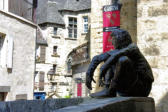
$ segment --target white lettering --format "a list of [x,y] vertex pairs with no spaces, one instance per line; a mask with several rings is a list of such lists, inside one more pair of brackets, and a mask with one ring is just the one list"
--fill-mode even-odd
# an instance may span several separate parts
[[119,10],[118,6],[116,6],[110,5],[112,6],[104,6],[104,12],[112,11]]

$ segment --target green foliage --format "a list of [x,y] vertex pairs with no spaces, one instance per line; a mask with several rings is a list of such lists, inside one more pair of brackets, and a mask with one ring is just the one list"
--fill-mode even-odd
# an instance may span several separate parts
[[71,98],[71,95],[67,95],[63,98]]

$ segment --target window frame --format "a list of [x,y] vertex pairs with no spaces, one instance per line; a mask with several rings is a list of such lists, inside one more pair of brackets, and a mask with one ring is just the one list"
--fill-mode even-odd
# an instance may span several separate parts
[[53,54],[57,54],[58,48],[58,46],[53,46]]
[[77,22],[78,24],[77,17],[68,17],[68,38],[77,39],[78,34],[78,30],[77,29],[78,27]]
[[[88,16],[83,16],[83,33],[88,33],[89,28],[88,28]],[[87,19],[87,21],[85,21]],[[85,26],[87,26],[85,27]],[[87,28],[86,27],[87,27]]]
[[53,70],[54,74],[56,74],[57,66],[56,64],[53,64]]
[[53,27],[53,35],[58,35],[58,27]]

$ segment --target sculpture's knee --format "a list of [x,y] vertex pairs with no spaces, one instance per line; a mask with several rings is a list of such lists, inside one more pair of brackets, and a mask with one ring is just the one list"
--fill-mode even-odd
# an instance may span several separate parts
[[121,65],[125,64],[123,65],[131,63],[131,61],[127,56],[123,56],[119,58],[118,61],[119,64]]

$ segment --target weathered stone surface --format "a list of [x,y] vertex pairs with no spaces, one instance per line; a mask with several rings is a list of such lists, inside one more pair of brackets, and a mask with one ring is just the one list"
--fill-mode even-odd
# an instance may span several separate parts
[[151,96],[155,99],[156,105],[156,111],[159,112],[167,112],[168,108],[167,103],[168,105],[167,98],[168,90],[167,86],[168,84],[167,80],[167,75],[168,71],[167,70],[168,66],[167,62],[168,52],[167,48],[168,40],[167,41],[168,36],[167,32],[168,24],[167,20],[168,18],[167,13],[168,15],[167,4],[167,0],[163,0],[158,1],[154,0],[141,0],[138,4],[138,12],[143,12],[141,17],[137,17],[137,31],[138,45],[140,49],[147,59],[150,64],[152,68],[155,80],[152,88],[150,96]]
[[19,101],[7,102],[0,102],[0,112],[43,112],[87,112],[85,111],[90,112],[155,112],[155,108],[154,101],[152,98],[148,98],[142,97],[141,98],[135,97],[117,97],[113,98],[99,99],[85,98],[63,99],[56,99],[41,101],[43,100],[35,100],[29,101],[23,100]]
[[44,101],[40,100],[32,100],[30,101],[24,100],[9,102],[0,102],[0,112],[53,112],[53,111],[58,109],[61,108],[69,106],[78,105],[78,104],[83,102],[85,100],[81,98],[75,98],[73,99],[63,99],[47,100]]
[[75,106],[66,107],[62,109],[59,109],[53,112],[155,112],[154,100],[151,98],[142,98],[124,97],[116,97],[116,98],[98,99],[91,99],[90,101],[86,101],[83,103],[79,105]]
[[154,16],[154,17],[163,15],[167,15],[168,13],[168,11],[166,7],[160,6],[162,7],[157,8],[153,7],[149,7],[148,14],[149,12],[149,16]]
[[[7,97],[6,95],[5,101],[14,100],[16,99],[16,95],[25,94],[27,94],[27,99],[33,99],[33,85],[34,81],[35,61],[35,54],[36,34],[36,25],[20,17],[13,14],[1,11],[0,12],[0,33],[4,34],[5,36],[3,47],[1,50],[0,69],[0,86],[8,86],[8,88],[4,89],[0,88],[0,92],[8,92]],[[6,65],[8,65],[8,61],[12,63],[11,69],[10,67],[11,72],[7,71],[9,70]],[[14,41],[10,43],[13,43],[13,49],[9,49],[9,46],[12,46],[12,45],[7,44],[10,42],[10,39]],[[11,59],[7,58],[11,56],[7,51],[11,51],[12,57]]]

